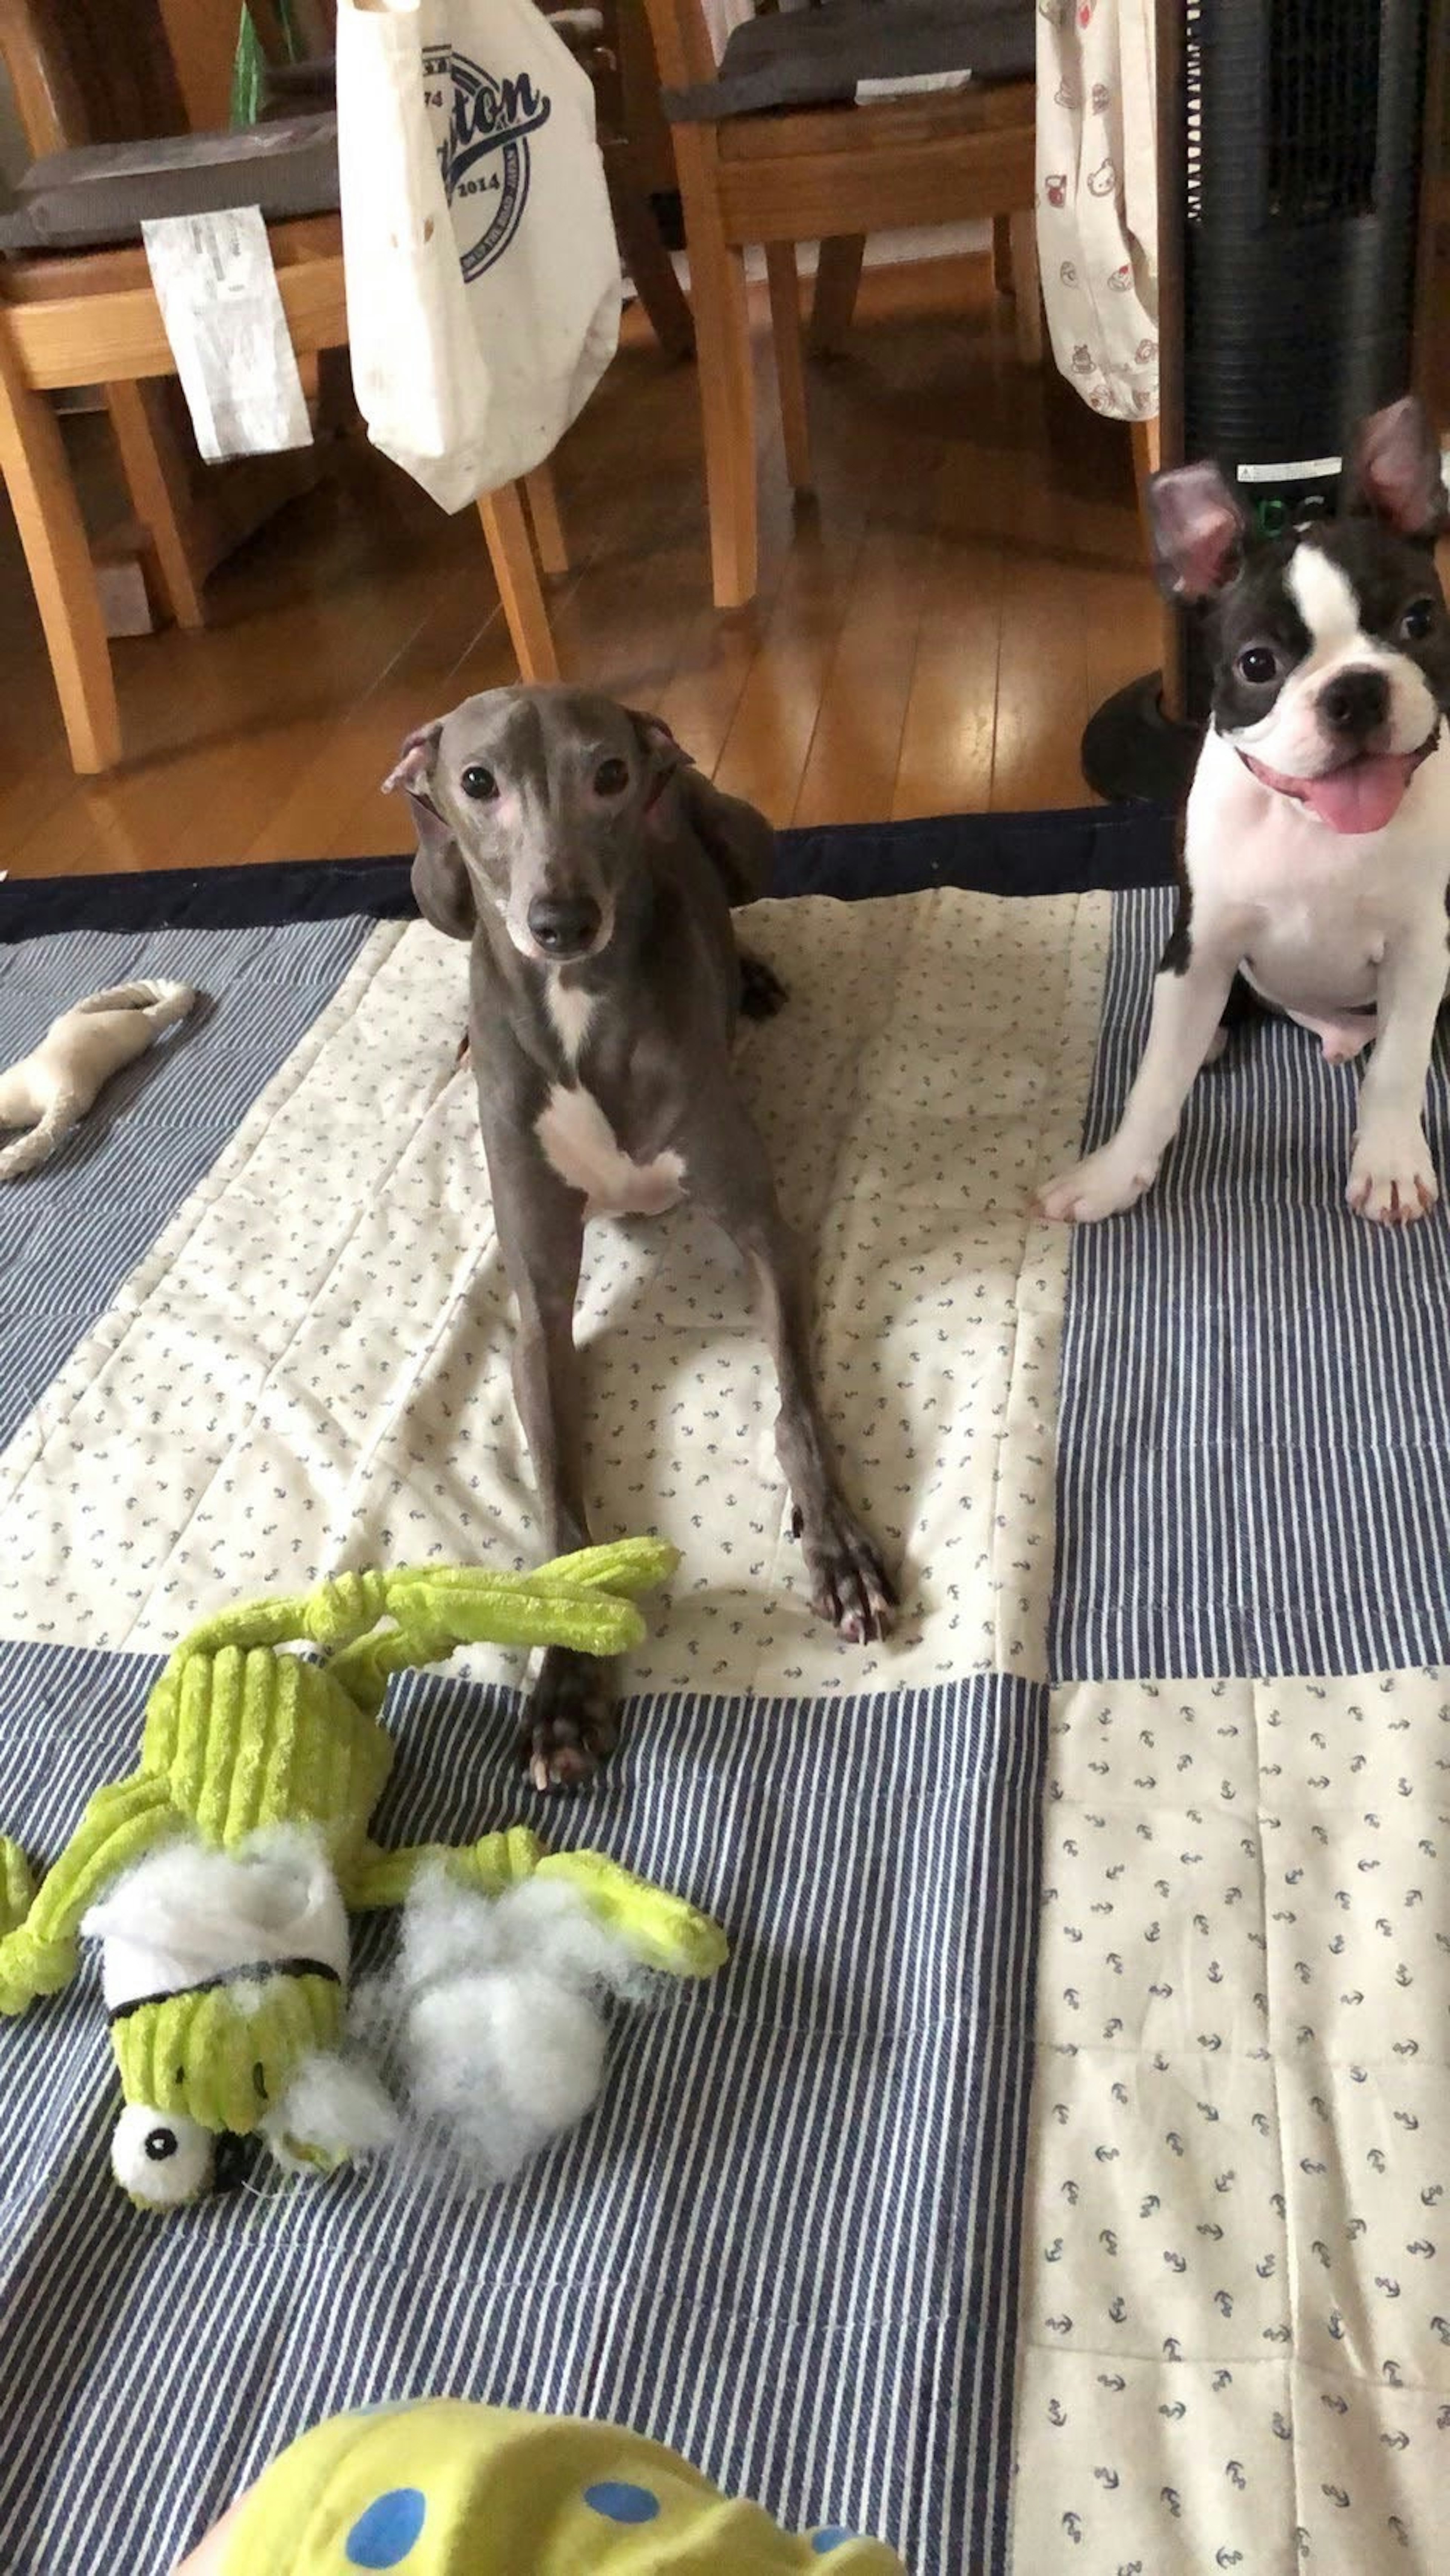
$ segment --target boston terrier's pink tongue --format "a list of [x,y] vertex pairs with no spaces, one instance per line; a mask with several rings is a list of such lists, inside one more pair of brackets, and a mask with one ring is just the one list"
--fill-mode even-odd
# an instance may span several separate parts
[[1341,835],[1365,835],[1383,830],[1395,816],[1417,763],[1416,755],[1365,755],[1336,771],[1316,779],[1295,782],[1304,801],[1331,830]]

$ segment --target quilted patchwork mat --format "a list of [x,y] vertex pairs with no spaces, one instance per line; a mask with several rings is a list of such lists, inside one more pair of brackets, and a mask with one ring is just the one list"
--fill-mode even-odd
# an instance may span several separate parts
[[[440,2390],[627,2419],[791,2524],[880,2532],[917,2576],[1432,2570],[1450,2432],[1447,2060],[1450,1614],[1444,1578],[1446,1218],[1381,1238],[1341,1207],[1354,1082],[1293,1029],[1253,1028],[1199,1085],[1158,1191],[1128,1217],[1075,1238],[1029,1217],[1032,1185],[1112,1120],[1139,1046],[1164,898],[1142,890],[1144,826],[1084,815],[1042,849],[1021,826],[928,826],[796,846],[794,882],[851,892],[757,907],[747,932],[791,990],[781,1019],[741,1033],[739,1067],[815,1269],[822,1381],[856,1502],[905,1569],[907,1612],[886,1648],[850,1651],[811,1623],[772,1448],[773,1394],[735,1258],[693,1215],[591,1230],[580,1306],[596,1527],[661,1529],[685,1560],[635,1662],[622,1749],[586,1800],[550,1805],[517,1771],[518,1660],[479,1652],[394,1687],[398,1759],[379,1838],[457,1837],[510,1821],[611,1851],[716,1912],[734,1945],[720,1978],[618,2016],[598,2110],[507,2190],[381,2171],[285,2188],[261,2175],[163,2226],[139,2218],[108,2180],[114,2087],[94,1975],[0,2030],[0,2349],[26,2363],[0,2375],[0,2565],[17,2576],[163,2570],[272,2450],[324,2410]],[[466,1077],[462,956],[405,915],[397,871],[286,871],[65,909],[58,889],[0,889],[0,1043],[19,1054],[65,999],[137,972],[189,974],[212,1008],[115,1087],[90,1128],[0,1210],[0,1825],[43,1862],[98,1782],[128,1767],[144,1692],[168,1643],[211,1605],[352,1566],[441,1555],[523,1566],[539,1553],[531,1481],[508,1394],[509,1319]],[[1445,1168],[1450,1099],[1437,1072],[1430,1123]]]

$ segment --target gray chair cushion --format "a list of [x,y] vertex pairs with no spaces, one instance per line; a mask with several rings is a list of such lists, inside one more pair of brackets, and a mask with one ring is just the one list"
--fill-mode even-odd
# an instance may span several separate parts
[[152,141],[83,147],[45,157],[32,165],[17,184],[12,207],[0,212],[0,254],[51,253],[139,242],[142,219],[256,206],[272,220],[337,210],[339,202],[335,113],[272,121],[234,132],[180,135]]
[[1032,0],[826,0],[821,8],[758,19],[741,25],[730,35],[714,82],[662,92],[666,113],[673,122],[706,121],[775,109],[850,103],[858,81],[910,74],[971,71],[975,82],[1029,78],[1035,69],[1035,12]]

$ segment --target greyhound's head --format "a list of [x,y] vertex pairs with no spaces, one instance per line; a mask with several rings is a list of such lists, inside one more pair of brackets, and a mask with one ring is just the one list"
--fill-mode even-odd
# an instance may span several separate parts
[[412,885],[423,916],[449,936],[467,940],[490,909],[521,955],[553,966],[597,954],[608,945],[632,879],[643,874],[648,836],[672,828],[664,810],[671,777],[688,759],[661,720],[633,712],[600,695],[562,687],[513,687],[483,692],[411,734],[385,786],[407,793],[419,835]]

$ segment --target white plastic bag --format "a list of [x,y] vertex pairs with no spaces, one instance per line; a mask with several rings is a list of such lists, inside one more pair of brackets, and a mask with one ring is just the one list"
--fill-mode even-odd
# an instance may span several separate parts
[[450,511],[530,471],[548,455],[589,396],[618,344],[620,266],[587,77],[529,0],[338,0],[337,79],[341,197],[351,362],[357,400],[373,441]]

